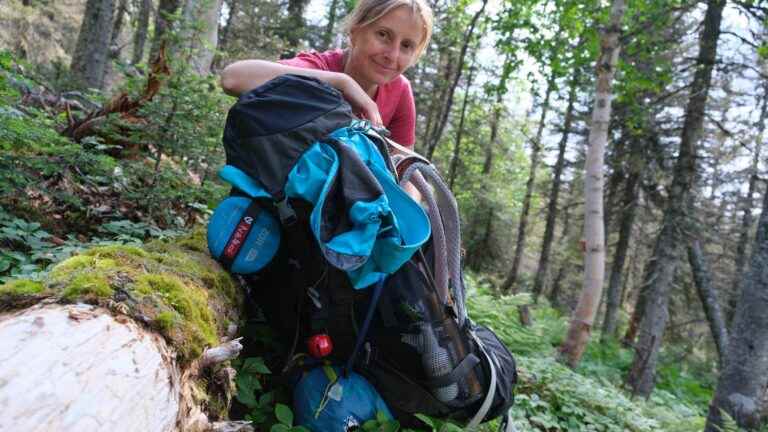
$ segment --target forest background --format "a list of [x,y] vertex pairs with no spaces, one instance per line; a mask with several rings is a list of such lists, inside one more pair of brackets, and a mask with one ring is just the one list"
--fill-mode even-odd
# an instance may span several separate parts
[[[768,331],[767,220],[759,219],[766,202],[765,153],[761,154],[768,111],[768,8],[760,1],[615,0],[611,3],[584,0],[432,1],[436,16],[434,37],[421,61],[406,73],[413,86],[418,113],[416,150],[434,160],[455,193],[461,210],[464,254],[471,284],[473,317],[496,328],[520,360],[521,378],[514,415],[520,430],[703,430],[765,427]],[[304,50],[343,46],[339,21],[354,6],[352,0],[60,0],[8,0],[0,3],[0,273],[6,292],[18,278],[41,279],[58,262],[90,246],[107,243],[140,243],[150,238],[175,238],[203,222],[228,190],[215,178],[224,156],[220,140],[226,111],[235,100],[222,94],[216,75],[230,61],[247,58],[277,59]],[[280,396],[259,385],[241,389],[238,399],[252,421],[273,424]]]

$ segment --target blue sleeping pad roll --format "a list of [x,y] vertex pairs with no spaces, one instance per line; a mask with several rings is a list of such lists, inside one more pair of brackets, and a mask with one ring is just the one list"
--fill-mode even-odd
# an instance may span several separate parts
[[223,263],[231,272],[239,274],[248,274],[257,272],[269,263],[277,252],[281,238],[281,229],[279,221],[271,214],[260,207],[252,198],[233,196],[223,200],[215,210],[208,224],[207,239],[209,250],[212,256]]

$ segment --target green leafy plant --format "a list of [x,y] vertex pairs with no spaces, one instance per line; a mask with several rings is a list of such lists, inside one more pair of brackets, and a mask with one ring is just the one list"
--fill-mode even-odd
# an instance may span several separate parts
[[275,407],[275,416],[279,423],[272,425],[269,432],[309,432],[309,430],[302,426],[293,426],[294,415],[290,407],[284,404],[277,403]]

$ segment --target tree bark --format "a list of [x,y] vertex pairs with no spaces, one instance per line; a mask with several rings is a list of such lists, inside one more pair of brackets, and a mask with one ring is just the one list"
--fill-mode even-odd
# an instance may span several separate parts
[[5,384],[0,393],[9,397],[0,397],[0,430],[28,431],[37,430],[78,431],[93,430],[126,431],[173,431],[179,411],[181,369],[174,360],[174,352],[160,336],[124,316],[115,316],[109,310],[85,304],[36,306],[19,313],[0,316],[0,350],[3,362],[0,379]]
[[555,76],[553,71],[548,80],[546,91],[542,106],[542,110],[535,139],[531,140],[532,149],[529,176],[526,185],[526,191],[524,197],[517,231],[516,244],[510,271],[501,287],[502,292],[507,292],[511,289],[513,293],[517,293],[517,280],[519,272],[519,268],[526,241],[528,219],[536,178],[536,174],[539,162],[541,149],[541,141],[546,123],[546,119],[550,106],[550,98],[555,86]]
[[288,0],[288,17],[284,34],[289,47],[294,50],[298,48],[301,40],[305,35],[305,21],[303,15],[309,0]]
[[605,319],[603,321],[601,340],[606,341],[616,336],[618,312],[621,304],[622,276],[628,251],[636,213],[640,180],[646,165],[646,158],[644,154],[645,141],[637,138],[630,138],[631,150],[628,173],[625,182],[620,214],[619,238],[616,247],[612,264],[607,294]]
[[139,0],[141,1],[138,13],[138,19],[134,35],[131,65],[138,65],[143,59],[148,32],[150,16],[152,5],[151,0]]
[[717,297],[717,292],[712,285],[712,280],[707,260],[701,248],[700,240],[693,238],[688,246],[688,256],[697,292],[702,304],[717,350],[721,367],[725,365],[725,355],[728,344],[728,334],[726,324]]
[[548,270],[551,246],[553,240],[557,214],[557,206],[562,182],[562,178],[565,162],[565,154],[574,116],[574,106],[576,102],[576,92],[580,78],[580,72],[576,70],[571,80],[567,105],[564,117],[562,136],[558,145],[558,154],[554,169],[552,183],[547,210],[547,217],[538,266],[533,285],[532,291],[534,299],[534,303],[537,303],[539,297],[544,289],[544,283]]
[[456,177],[459,160],[461,142],[464,130],[464,126],[466,115],[466,110],[469,103],[470,93],[475,67],[475,60],[473,55],[473,59],[467,79],[466,86],[458,128],[456,135],[452,156],[449,168],[449,188],[453,191],[454,182]]
[[585,215],[584,236],[586,243],[584,262],[584,285],[575,310],[567,336],[560,350],[562,358],[570,367],[575,367],[579,362],[588,341],[601,296],[605,267],[605,238],[603,222],[603,163],[605,148],[607,142],[611,111],[611,86],[621,46],[619,40],[622,19],[625,11],[625,4],[623,0],[612,0],[609,26],[601,38],[601,52],[597,64],[597,83],[585,167]]
[[442,136],[453,102],[453,98],[455,90],[460,80],[463,71],[467,50],[474,34],[475,28],[480,17],[484,12],[489,0],[483,0],[481,9],[476,12],[471,21],[464,38],[457,65],[455,74],[452,82],[448,88],[448,93],[445,104],[440,118],[437,124],[435,131],[428,144],[426,155],[427,159],[432,159],[435,150]]
[[183,25],[181,38],[182,48],[184,57],[188,59],[193,71],[200,76],[207,75],[211,70],[211,66],[218,41],[218,25],[222,3],[222,0],[186,0],[183,10]]
[[328,21],[324,30],[322,40],[324,50],[325,49],[330,49],[334,38],[335,32],[335,28],[337,19],[338,11],[338,6],[339,0],[331,0],[328,11],[327,17]]
[[733,325],[727,352],[726,366],[719,378],[714,397],[710,406],[705,432],[721,431],[722,424],[721,409],[728,413],[740,427],[748,429],[757,429],[761,424],[762,399],[768,386],[768,312],[768,245],[768,194],[765,194],[749,271],[742,282],[742,291]]
[[99,89],[103,88],[106,66],[109,59],[109,51],[112,33],[114,0],[87,0],[84,17],[81,25],[75,50],[71,63],[72,83],[77,88],[94,88]]
[[741,224],[739,228],[739,237],[736,250],[734,280],[734,285],[738,289],[730,296],[726,312],[728,324],[732,321],[740,294],[739,286],[736,282],[742,280],[743,276],[743,269],[745,264],[750,231],[752,226],[752,219],[753,201],[758,179],[758,168],[761,150],[766,124],[768,117],[768,82],[763,85],[764,91],[754,149],[748,188],[743,204]]
[[193,431],[212,430],[214,420],[226,420],[229,404],[234,393],[233,370],[224,362],[237,356],[242,346],[232,338],[237,329],[230,323],[238,322],[243,299],[239,289],[225,271],[204,253],[203,237],[190,237],[171,244],[153,243],[142,249],[130,246],[110,246],[94,248],[60,263],[40,282],[17,280],[0,287],[0,383],[0,430],[27,431],[50,430],[65,432],[108,430],[112,432],[149,431]]
[[149,59],[152,61],[156,58],[159,53],[161,47],[165,42],[167,38],[167,34],[173,30],[173,17],[178,11],[181,5],[181,0],[159,0],[157,8],[157,13],[155,18],[154,33]]
[[690,97],[686,109],[679,154],[677,158],[674,174],[662,223],[662,228],[657,238],[652,258],[656,263],[654,270],[649,276],[644,317],[640,325],[639,338],[635,354],[627,382],[634,394],[648,397],[653,389],[659,350],[668,318],[668,303],[674,275],[679,258],[678,253],[679,245],[684,244],[689,196],[694,185],[696,169],[696,148],[702,132],[703,121],[713,68],[716,58],[722,13],[726,0],[709,0],[700,41],[700,49],[697,60],[697,67],[691,87]]
[[[552,288],[547,296],[550,303],[555,308],[559,307],[559,297],[562,290],[562,284],[569,266],[567,257],[561,261],[558,270],[552,284]],[[564,211],[562,229],[560,237],[563,243],[568,243],[571,225],[571,206],[566,204]],[[569,194],[571,197],[568,201],[573,200],[573,191],[571,190]],[[564,248],[568,248],[567,244]],[[573,188],[571,184],[571,189]]]

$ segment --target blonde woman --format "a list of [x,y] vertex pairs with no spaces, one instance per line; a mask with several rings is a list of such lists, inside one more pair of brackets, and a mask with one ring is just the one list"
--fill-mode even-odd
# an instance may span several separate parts
[[411,149],[415,141],[415,105],[410,82],[401,74],[416,62],[428,44],[432,31],[432,11],[424,0],[361,0],[345,21],[344,28],[348,38],[348,48],[321,52],[304,52],[291,59],[274,62],[259,60],[238,61],[226,67],[222,73],[221,86],[227,94],[237,96],[254,88],[277,76],[285,74],[299,74],[320,79],[342,92],[356,114],[390,130],[392,140]]

